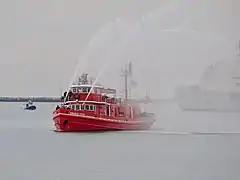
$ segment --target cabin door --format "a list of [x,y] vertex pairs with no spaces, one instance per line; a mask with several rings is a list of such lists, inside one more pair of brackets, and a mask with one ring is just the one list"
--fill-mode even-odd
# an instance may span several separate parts
[[106,107],[106,115],[109,116],[110,116],[110,106],[108,104]]

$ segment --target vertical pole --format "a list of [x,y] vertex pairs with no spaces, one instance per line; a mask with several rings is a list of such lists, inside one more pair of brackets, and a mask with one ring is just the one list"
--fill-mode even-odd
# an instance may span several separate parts
[[129,88],[128,94],[128,98],[131,99],[131,78],[130,81],[129,87],[128,90]]
[[240,56],[240,41],[239,39],[237,46],[237,55]]
[[62,106],[62,95],[63,97],[62,92],[62,88],[60,88],[60,103]]
[[128,89],[128,98],[131,99],[131,94],[132,80],[132,62],[130,61],[128,65],[128,73],[126,74],[128,74],[130,78],[129,81],[130,81]]
[[125,68],[124,75],[125,79],[124,77],[125,81],[125,100],[129,99],[128,98],[128,73],[127,68]]

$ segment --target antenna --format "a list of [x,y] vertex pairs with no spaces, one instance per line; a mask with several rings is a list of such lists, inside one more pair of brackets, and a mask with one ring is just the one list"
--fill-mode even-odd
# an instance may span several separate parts
[[237,44],[236,52],[239,57],[240,55],[240,39]]
[[129,71],[128,72],[127,67],[125,67],[124,74],[124,79],[125,83],[124,81],[125,87],[125,100],[129,99],[128,98],[128,77],[129,73],[128,75]]
[[130,100],[131,98],[132,85],[133,79],[132,81],[133,75],[132,62],[130,61],[128,65],[128,74],[130,78],[129,80],[130,82],[128,89],[129,93],[128,91],[128,94]]
[[62,88],[60,88],[60,104],[62,104]]
[[128,100],[130,93],[130,88],[128,86],[128,78],[132,76],[132,66],[131,61],[127,64],[125,64],[125,69],[122,70],[122,72],[121,76],[124,76],[124,88],[125,96],[125,100]]

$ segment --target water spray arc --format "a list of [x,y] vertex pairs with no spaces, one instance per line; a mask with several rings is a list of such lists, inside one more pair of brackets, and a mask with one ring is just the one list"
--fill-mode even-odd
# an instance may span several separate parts
[[[87,60],[89,55],[91,52],[91,48],[95,45],[102,39],[104,39],[101,37],[105,37],[110,33],[108,33],[114,26],[118,26],[121,25],[121,19],[118,18],[114,20],[116,21],[110,22],[104,26],[97,32],[95,34],[92,38],[90,42],[87,44],[86,49],[85,49],[83,54],[80,58],[76,67],[73,75],[70,80],[67,93],[68,96],[68,93],[72,84],[73,84],[74,80],[79,74],[83,73],[86,67],[86,60]],[[66,101],[66,96],[64,101]]]
[[[178,1],[178,5],[174,4],[169,4],[168,8],[162,11],[162,7],[156,10],[152,11],[149,12],[143,15],[142,16],[141,21],[140,21],[138,26],[148,26],[148,29],[155,25],[156,23],[160,23],[159,19],[163,18],[162,20],[173,10],[181,10],[182,8],[182,20],[180,26],[173,28],[165,28],[157,32],[160,32],[158,33],[171,32],[179,32],[184,31],[188,33],[193,33],[198,35],[197,38],[200,39],[213,40],[217,40],[223,43],[227,43],[225,42],[231,43],[231,40],[235,38],[233,37],[223,37],[214,33],[203,33],[191,28],[188,28],[187,26],[190,20],[189,21],[190,12],[189,14],[190,4],[189,6],[190,2],[189,0],[186,0],[182,1]],[[148,34],[147,33],[146,30],[144,33]]]
[[[159,19],[165,17],[172,11],[182,7],[184,12],[182,17],[183,21],[179,27],[173,28],[167,28],[159,30],[158,33],[178,33],[183,31],[189,33],[195,33],[199,36],[195,36],[201,39],[212,39],[219,40],[223,42],[229,41],[229,38],[225,38],[217,35],[216,34],[204,33],[204,34],[195,30],[186,27],[188,20],[187,18],[189,14],[187,11],[189,6],[189,1],[187,0],[183,1],[178,1],[178,3],[168,3],[168,4],[154,11],[151,11],[143,15],[142,16],[141,21],[134,25],[133,26],[132,30],[127,32],[128,33],[127,38],[122,38],[118,44],[117,46],[112,47],[110,48],[115,48],[115,52],[117,48],[121,50],[127,47],[126,45],[129,44],[129,40],[135,40],[131,37],[136,31],[140,32],[140,36],[145,36],[149,34],[149,32],[145,31],[143,26],[145,26],[149,28],[154,28],[150,26],[154,25],[154,23],[159,22]],[[73,82],[74,78],[79,74],[79,69],[84,70],[84,66],[83,62],[87,60],[88,56],[91,52],[91,47],[92,47],[98,43],[101,39],[106,39],[110,31],[114,31],[116,29],[121,29],[115,24],[121,24],[122,20],[119,18],[114,21],[109,23],[101,28],[93,37],[91,41],[89,42],[87,47],[83,55],[78,63],[74,72],[74,74],[70,81],[69,86],[70,87]],[[182,4],[178,4],[181,2],[183,2]]]

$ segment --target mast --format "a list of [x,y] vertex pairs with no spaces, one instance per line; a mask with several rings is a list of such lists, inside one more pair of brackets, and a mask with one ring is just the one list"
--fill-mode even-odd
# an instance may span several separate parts
[[129,99],[128,98],[128,72],[127,68],[125,68],[124,75],[124,80],[125,88],[124,86],[125,96],[125,100]]
[[236,52],[239,57],[240,55],[240,39],[237,44],[237,47]]
[[129,81],[130,79],[130,83],[128,89],[128,95],[130,100],[131,98],[131,94],[132,80],[132,65],[131,60],[128,65],[128,74],[130,78]]
[[60,104],[62,104],[62,88],[60,88]]
[[126,65],[125,64],[125,68],[126,69],[122,70],[122,76],[124,76],[124,88],[125,100],[128,100],[130,93],[130,88],[128,86],[129,77],[131,77],[132,73],[132,66],[131,62],[129,63]]

